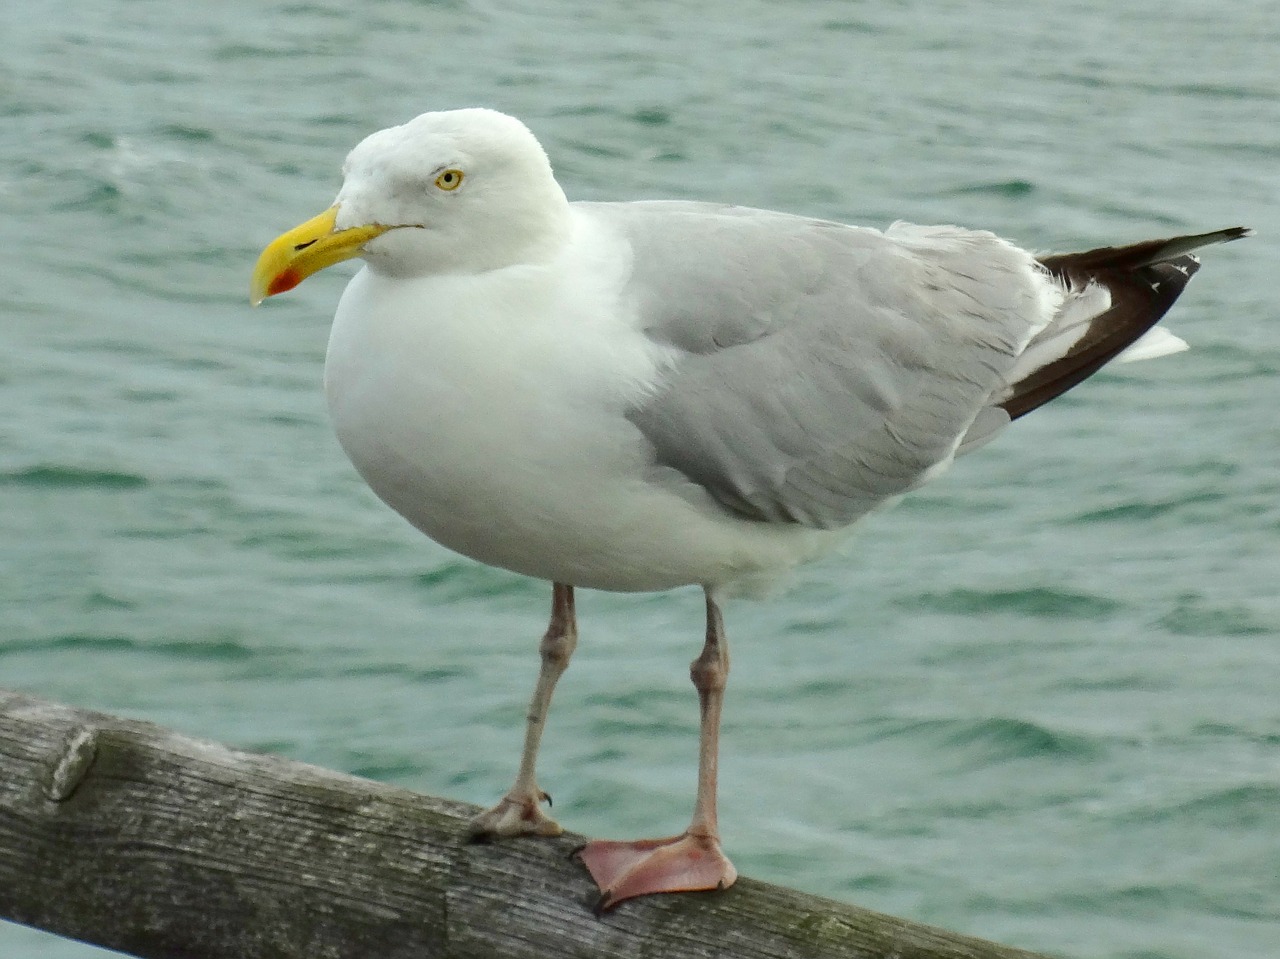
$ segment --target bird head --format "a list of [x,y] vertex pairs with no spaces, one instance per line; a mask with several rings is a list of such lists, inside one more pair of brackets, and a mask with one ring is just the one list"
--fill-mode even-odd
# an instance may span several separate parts
[[474,273],[551,258],[567,234],[568,207],[546,155],[528,128],[512,117],[484,108],[426,113],[404,124],[373,133],[351,151],[343,166],[344,182],[330,208],[277,238],[263,250],[252,274],[251,300],[255,305],[265,298],[291,289],[314,272],[353,257],[362,257],[373,271],[403,277],[451,273]]

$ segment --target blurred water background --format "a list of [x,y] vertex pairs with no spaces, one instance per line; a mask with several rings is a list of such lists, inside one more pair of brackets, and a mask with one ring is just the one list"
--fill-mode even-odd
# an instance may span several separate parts
[[[1258,237],[1214,250],[1168,323],[1194,345],[1180,357],[1105,372],[863,528],[847,555],[806,569],[785,595],[727,609],[734,659],[723,739],[721,817],[727,846],[742,873],[1013,944],[1081,959],[1262,959],[1280,954],[1280,326],[1274,301],[1280,227],[1280,21],[1270,0],[844,2],[801,0],[573,4],[562,0],[264,0],[196,3],[10,0],[0,10],[0,564],[0,685],[455,798],[489,804],[510,785],[550,593],[546,585],[475,565],[427,542],[367,492],[331,437],[319,386],[328,322],[344,279],[339,267],[255,312],[245,302],[249,268],[265,241],[329,204],[346,150],[367,133],[429,109],[486,104],[521,116],[543,141],[570,197],[719,199],[881,226],[896,218],[987,227],[1034,248],[1071,248],[1249,223]],[[686,670],[701,641],[701,596],[693,589],[664,595],[581,595],[581,648],[556,697],[540,771],[566,827],[602,837],[674,832],[688,820],[696,760],[696,703]],[[102,951],[0,924],[5,959],[86,959]]]

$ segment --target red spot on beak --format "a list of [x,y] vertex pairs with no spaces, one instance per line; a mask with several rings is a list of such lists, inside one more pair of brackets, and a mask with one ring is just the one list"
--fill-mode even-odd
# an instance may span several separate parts
[[268,297],[294,289],[304,278],[296,271],[292,269],[286,269],[272,280],[268,287]]

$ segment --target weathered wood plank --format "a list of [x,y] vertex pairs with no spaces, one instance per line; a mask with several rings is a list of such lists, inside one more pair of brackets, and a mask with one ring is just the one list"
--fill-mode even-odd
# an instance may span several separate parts
[[0,917],[150,959],[368,959],[556,959],[740,957],[744,959],[1044,959],[1027,953],[747,879],[723,893],[657,897],[627,903],[601,919],[592,914],[594,888],[584,870],[568,858],[582,837],[477,845],[467,842],[465,824],[476,808],[274,757],[246,754],[149,725],[0,691]]

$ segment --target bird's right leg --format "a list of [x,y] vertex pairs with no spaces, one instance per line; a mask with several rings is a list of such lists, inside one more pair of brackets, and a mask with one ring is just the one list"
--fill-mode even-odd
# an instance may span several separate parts
[[737,870],[721,850],[716,808],[716,793],[720,718],[729,669],[729,655],[721,614],[710,588],[706,592],[707,628],[703,650],[691,665],[691,677],[699,696],[701,723],[697,793],[693,817],[687,830],[679,836],[631,841],[593,840],[576,852],[602,891],[595,910],[600,913],[631,897],[667,892],[705,891],[728,888],[736,880]]
[[538,750],[555,685],[567,667],[577,643],[577,632],[572,585],[554,583],[551,621],[540,645],[541,667],[528,714],[524,745],[518,774],[512,788],[497,805],[474,818],[470,824],[471,835],[479,840],[524,835],[558,836],[563,832],[562,827],[542,810],[541,802],[550,798],[537,785],[535,768]]

